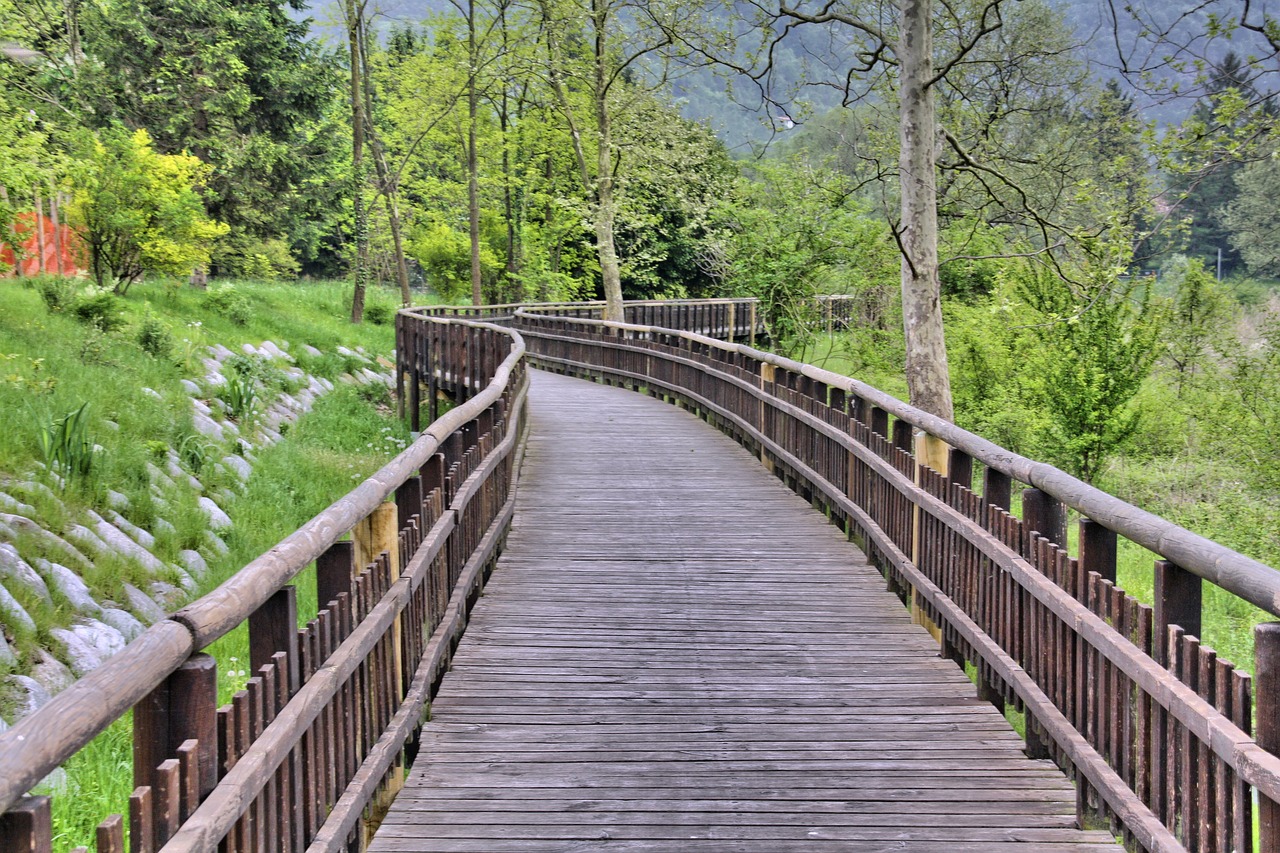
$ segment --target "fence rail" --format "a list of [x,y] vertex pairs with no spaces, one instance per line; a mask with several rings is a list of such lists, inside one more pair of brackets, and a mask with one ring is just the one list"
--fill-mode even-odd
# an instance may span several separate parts
[[[1280,624],[1258,627],[1255,680],[1198,642],[1204,581],[1280,615],[1280,573],[1107,495],[1049,466],[1020,457],[858,382],[752,348],[762,318],[753,300],[627,304],[627,324],[603,323],[596,304],[414,309],[397,315],[397,367],[401,405],[417,430],[424,407],[429,425],[416,442],[387,466],[209,595],[175,613],[0,738],[0,849],[50,850],[49,798],[24,794],[130,708],[134,716],[134,790],[128,818],[131,850],[331,850],[356,848],[401,781],[424,710],[509,523],[527,385],[524,363],[640,390],[689,408],[736,439],[858,541],[950,659],[973,666],[980,696],[1024,714],[1028,752],[1053,759],[1077,782],[1079,816],[1107,824],[1132,847],[1155,851],[1280,850]],[[216,709],[216,666],[203,649],[247,621],[254,677],[229,705]],[[1118,536],[1155,551],[1156,606],[1143,605],[1115,585]],[[293,578],[314,562],[320,614],[298,630]],[[124,817],[110,816],[98,827],[98,851],[124,850]],[[850,305],[831,298],[822,310],[829,327],[847,322]],[[1081,514],[1078,553],[1067,553],[1067,509]],[[1023,484],[1020,518],[1010,512],[1017,483]],[[436,401],[443,393],[456,405],[442,416]]]
[[[129,850],[317,851],[356,848],[403,780],[406,755],[487,570],[497,558],[511,520],[528,384],[520,335],[489,323],[397,316],[397,333],[415,376],[433,375],[458,392],[459,402],[385,467],[209,594],[148,629],[135,642],[0,736],[0,850],[52,850],[50,797],[25,794],[130,708],[133,712],[134,785],[128,814]],[[253,676],[227,706],[217,707],[216,663],[203,649],[247,621]],[[294,578],[313,563],[320,612],[299,630]],[[113,814],[97,828],[98,853],[125,849],[125,819]],[[426,328],[439,347],[404,347]]]
[[[1263,851],[1280,849],[1275,802],[1280,799],[1280,760],[1276,753],[1280,625],[1263,625],[1257,630],[1257,737],[1252,737],[1253,679],[1199,642],[1201,585],[1206,580],[1274,614],[1280,613],[1280,573],[1101,492],[1047,465],[1020,457],[851,379],[743,346],[669,328],[557,316],[525,309],[513,321],[526,340],[532,365],[648,392],[691,409],[756,453],[779,477],[823,509],[863,547],[920,620],[936,634],[943,655],[975,667],[980,696],[1024,714],[1028,752],[1056,760],[1077,783],[1080,819],[1102,821],[1134,848],[1156,851],[1249,851],[1255,849],[1254,804],[1256,800]],[[1143,605],[1116,586],[1117,533],[1156,552],[1156,607]],[[1067,553],[1067,508],[1081,513],[1078,555]],[[1011,514],[1013,484],[1024,483],[1021,519]]]

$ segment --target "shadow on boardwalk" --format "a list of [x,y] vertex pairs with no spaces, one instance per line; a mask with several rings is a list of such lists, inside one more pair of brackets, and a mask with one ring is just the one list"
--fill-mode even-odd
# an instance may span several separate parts
[[1109,834],[1075,830],[1075,791],[1053,764],[1026,759],[1020,739],[953,664],[945,661],[854,546],[736,444],[687,413],[630,392],[537,372],[530,404],[531,429],[512,534],[432,709],[414,771],[373,843],[374,851],[889,851],[1118,851]]

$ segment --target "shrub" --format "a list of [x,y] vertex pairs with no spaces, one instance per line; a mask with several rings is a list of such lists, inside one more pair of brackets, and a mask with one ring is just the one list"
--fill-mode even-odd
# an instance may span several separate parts
[[393,319],[396,309],[392,306],[383,302],[373,302],[365,306],[364,319],[373,324],[380,326],[387,325]]
[[174,349],[174,336],[165,323],[148,311],[142,320],[138,328],[137,341],[142,350],[154,357],[161,358],[168,357]]
[[251,304],[245,295],[237,290],[233,284],[226,284],[207,291],[205,297],[205,305],[210,311],[225,316],[232,324],[240,326],[247,325],[251,317]]
[[35,284],[48,310],[55,313],[65,310],[69,307],[75,298],[76,288],[73,280],[61,277],[49,276],[35,280]]
[[109,288],[96,286],[91,284],[74,298],[70,306],[71,313],[77,319],[104,332],[111,332],[121,327],[124,323],[124,319],[119,309],[119,301]]

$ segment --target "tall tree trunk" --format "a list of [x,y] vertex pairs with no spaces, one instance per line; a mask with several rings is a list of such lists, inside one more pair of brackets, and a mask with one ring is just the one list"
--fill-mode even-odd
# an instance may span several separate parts
[[468,4],[468,131],[467,152],[468,174],[468,195],[472,304],[483,305],[482,274],[480,259],[480,225],[478,187],[477,128],[478,101],[477,82],[478,64],[475,18],[475,1],[471,0]]
[[901,247],[903,255],[901,278],[906,354],[906,375],[911,405],[951,421],[953,417],[938,275],[938,249],[936,145],[938,140],[932,85],[932,0],[900,0],[901,24],[897,54],[900,64],[900,117]]
[[362,68],[361,50],[364,4],[355,0],[346,0],[346,8],[350,54],[350,76],[352,120],[352,184],[354,225],[356,248],[352,269],[353,291],[351,322],[362,323],[368,274],[368,225],[363,196],[364,174],[363,150],[365,123],[361,78]]
[[595,31],[595,106],[597,125],[597,208],[595,218],[597,249],[601,270],[605,302],[603,317],[606,321],[624,322],[624,313],[619,268],[614,237],[615,206],[611,141],[611,119],[608,102],[609,70],[607,63],[609,59],[607,42],[608,8],[604,0],[593,0],[593,16]]
[[373,112],[373,82],[369,71],[367,46],[364,40],[365,34],[362,27],[361,34],[360,51],[363,62],[362,69],[365,131],[368,135],[380,191],[383,196],[388,213],[388,221],[393,243],[396,276],[401,294],[402,305],[409,306],[412,300],[407,265],[403,248],[402,226],[398,204],[398,188],[395,177],[391,175],[384,149],[374,123]]

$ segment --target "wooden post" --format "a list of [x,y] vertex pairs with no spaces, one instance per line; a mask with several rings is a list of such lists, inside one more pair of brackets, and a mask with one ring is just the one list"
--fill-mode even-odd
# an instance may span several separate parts
[[[1256,715],[1254,735],[1258,745],[1273,755],[1280,755],[1280,622],[1258,624],[1255,629],[1255,655]],[[1260,832],[1258,849],[1262,851],[1280,850],[1280,804],[1259,795],[1258,812]]]
[[156,768],[168,759],[175,758],[184,742],[192,738],[198,742],[197,758],[202,800],[212,790],[218,778],[217,755],[217,697],[216,662],[211,655],[201,653],[192,656],[145,698],[135,705],[133,711],[133,758],[135,787],[157,787],[160,783]]
[[[771,396],[775,393],[772,387],[776,380],[777,369],[775,365],[767,362],[760,362],[760,386],[762,391]],[[766,423],[768,419],[769,406],[767,402],[761,401],[760,406],[759,428],[764,435],[771,437]],[[760,453],[762,462],[770,474],[775,473],[775,467],[762,443]],[[753,340],[754,336],[755,305],[752,303]]]
[[[361,570],[385,551],[388,555],[390,570],[390,584],[395,584],[400,579],[400,569],[398,511],[396,503],[384,500],[353,532],[356,543],[357,569]],[[392,645],[392,660],[388,662],[392,668],[395,692],[394,700],[397,707],[404,697],[405,687],[403,680],[402,649],[403,631],[402,618],[397,616],[391,629]],[[404,785],[404,766],[401,758],[392,767],[386,791],[388,803]],[[359,559],[362,548],[367,556],[364,560]]]
[[1066,510],[1063,504],[1039,489],[1029,488],[1022,491],[1022,506],[1024,529],[1029,532],[1035,531],[1059,547],[1065,548],[1067,542],[1066,529]]
[[757,302],[750,302],[750,334],[749,343],[750,347],[754,349],[756,344],[757,314]]
[[350,594],[352,577],[355,572],[354,543],[350,541],[339,541],[330,546],[316,561],[316,575],[318,608],[324,609],[341,594]]
[[[923,469],[927,467],[947,477],[950,447],[944,441],[921,430],[914,435],[915,454],[915,484],[919,487],[923,482]],[[918,591],[914,587],[910,590],[912,622],[922,625],[943,648],[944,641],[941,629],[924,613]],[[912,562],[919,568],[924,555],[921,553],[922,543],[922,512],[919,506],[913,506]],[[895,445],[898,437],[899,425],[906,424],[906,431],[909,435],[912,427],[899,419],[895,424]]]
[[274,594],[249,617],[250,655],[251,672],[256,673],[263,667],[272,664],[274,655],[278,652],[284,652],[288,657],[288,672],[277,676],[285,678],[291,696],[299,687],[299,657],[297,629],[298,625],[296,587],[287,584]]
[[51,798],[47,796],[22,797],[8,812],[0,814],[0,853],[47,853],[53,849],[52,840]]
[[1182,628],[1186,634],[1197,637],[1201,637],[1201,611],[1203,582],[1201,578],[1166,560],[1156,560],[1155,565],[1154,604],[1153,622],[1156,640],[1155,644],[1156,659],[1162,664],[1167,665],[1167,643],[1169,625],[1176,625]]
[[1079,560],[1082,573],[1096,572],[1105,580],[1115,583],[1117,579],[1117,534],[1100,523],[1088,518],[1081,518],[1079,522]]

